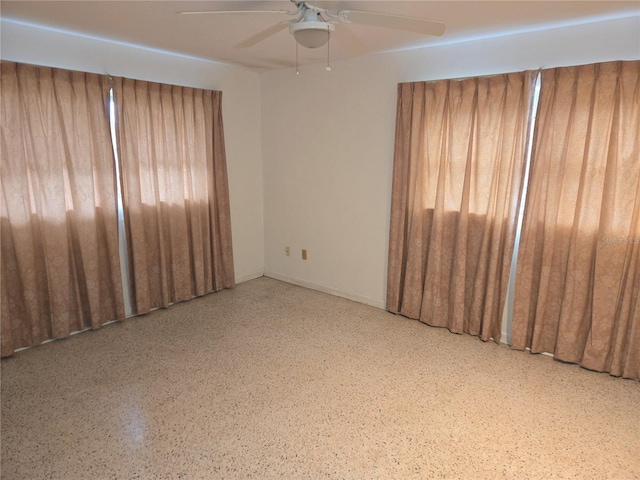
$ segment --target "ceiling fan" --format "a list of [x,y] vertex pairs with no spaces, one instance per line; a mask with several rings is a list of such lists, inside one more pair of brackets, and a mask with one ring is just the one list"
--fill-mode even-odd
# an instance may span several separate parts
[[[441,36],[445,30],[445,24],[439,21],[421,18],[353,9],[343,9],[331,11],[311,4],[304,0],[290,0],[295,6],[296,10],[225,10],[185,11],[177,12],[184,15],[201,14],[284,14],[294,17],[290,20],[281,22],[253,35],[235,46],[241,48],[251,47],[288,27],[290,32],[294,37],[297,43],[306,48],[317,48],[327,43],[332,34],[336,31],[336,24],[348,24],[352,23],[400,29],[427,35]],[[350,43],[352,49],[361,51],[367,49],[355,35],[349,36],[348,29],[339,29],[343,39]]]

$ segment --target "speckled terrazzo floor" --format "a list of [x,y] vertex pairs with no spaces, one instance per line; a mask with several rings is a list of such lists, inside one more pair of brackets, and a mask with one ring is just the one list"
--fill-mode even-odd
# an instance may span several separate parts
[[22,352],[2,362],[1,466],[3,479],[306,479],[469,479],[640,478],[640,383],[600,374],[464,336],[455,335],[373,308],[263,277],[205,297]]

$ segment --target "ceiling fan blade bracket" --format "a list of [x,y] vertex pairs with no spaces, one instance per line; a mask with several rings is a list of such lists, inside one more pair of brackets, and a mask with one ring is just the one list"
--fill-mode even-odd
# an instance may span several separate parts
[[349,10],[340,10],[342,11],[338,11],[335,17],[339,19],[342,23],[349,24],[354,23],[350,21],[347,17],[347,15],[352,12]]
[[304,12],[305,6],[304,2],[296,0],[291,0],[294,5],[296,5],[296,10],[290,11],[289,10],[288,15],[295,16],[297,16]]
[[328,18],[333,20],[334,21],[338,20],[339,18],[337,13],[333,13],[329,11],[326,11],[322,13]]
[[301,6],[303,10],[312,12],[316,14],[321,14],[328,13],[328,10],[314,5],[311,5],[305,1],[301,3]]

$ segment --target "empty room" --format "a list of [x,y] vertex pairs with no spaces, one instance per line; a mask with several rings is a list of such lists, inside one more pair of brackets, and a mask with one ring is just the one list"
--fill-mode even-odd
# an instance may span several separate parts
[[0,417],[0,478],[10,480],[65,479],[640,479],[640,1],[372,1],[244,1],[1,0],[0,5],[1,406]]

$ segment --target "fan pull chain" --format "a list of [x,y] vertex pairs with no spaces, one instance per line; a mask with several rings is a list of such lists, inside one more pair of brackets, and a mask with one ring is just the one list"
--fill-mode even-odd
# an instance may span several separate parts
[[298,53],[298,42],[296,41],[296,75],[299,75],[299,70]]
[[330,65],[330,36],[330,30],[328,24],[327,26],[327,37],[328,35],[327,44],[327,65],[325,68],[326,71],[329,72],[333,69]]

